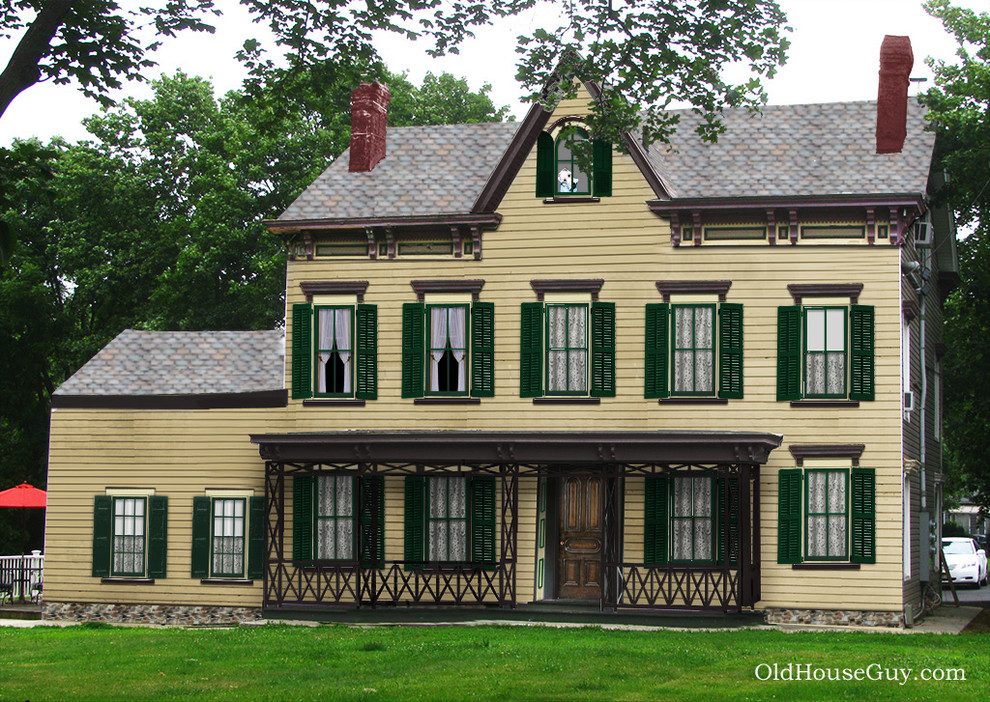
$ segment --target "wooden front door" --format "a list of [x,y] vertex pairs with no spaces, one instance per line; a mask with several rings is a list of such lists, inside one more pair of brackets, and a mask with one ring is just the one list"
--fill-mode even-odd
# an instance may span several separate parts
[[601,598],[601,564],[603,539],[602,518],[602,482],[600,477],[566,477],[561,481],[560,502],[560,530],[558,581],[558,597],[562,599],[590,599],[597,600]]

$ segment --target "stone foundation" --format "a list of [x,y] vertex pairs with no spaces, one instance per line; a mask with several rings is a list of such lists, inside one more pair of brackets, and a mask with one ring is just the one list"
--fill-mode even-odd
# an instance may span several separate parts
[[886,628],[901,628],[905,626],[903,612],[847,610],[820,610],[798,609],[768,608],[763,611],[768,624],[778,625],[783,624],[818,626],[856,626]]
[[71,622],[103,622],[113,624],[169,625],[174,626],[227,626],[262,620],[262,608],[244,607],[170,605],[90,603],[67,603],[47,602],[43,604],[42,619]]

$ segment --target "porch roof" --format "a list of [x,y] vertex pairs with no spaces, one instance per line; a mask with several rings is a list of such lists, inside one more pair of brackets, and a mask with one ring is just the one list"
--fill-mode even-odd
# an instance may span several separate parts
[[250,437],[264,459],[298,463],[396,463],[460,464],[481,463],[563,464],[639,463],[674,463],[697,464],[730,463],[764,464],[772,450],[781,444],[782,435],[762,432],[725,431],[484,431],[355,430],[351,431],[272,434],[255,434]]

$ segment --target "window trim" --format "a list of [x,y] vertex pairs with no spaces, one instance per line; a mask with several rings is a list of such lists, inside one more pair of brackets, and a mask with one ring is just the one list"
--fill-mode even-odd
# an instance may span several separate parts
[[[432,475],[427,477],[424,505],[425,527],[424,552],[426,562],[445,564],[466,564],[472,562],[472,546],[471,491],[470,478],[466,475]],[[433,524],[441,521],[446,527],[448,543],[446,558],[436,558],[431,552],[431,528]],[[450,491],[451,479],[459,479],[464,481],[464,517],[450,517],[451,496]],[[463,559],[450,559],[451,525],[456,522],[464,522],[464,550],[467,557]],[[435,480],[445,480],[445,517],[433,517],[431,500],[432,492],[431,483]]]
[[[849,361],[851,341],[850,308],[836,305],[802,305],[802,399],[815,400],[849,400],[850,372],[850,365]],[[843,346],[842,350],[843,368],[842,393],[828,393],[828,355],[837,352],[828,350],[828,314],[829,310],[837,310],[842,312],[842,340]],[[811,354],[822,354],[825,359],[824,374],[825,392],[820,394],[811,394],[808,390],[808,361]],[[808,312],[823,311],[823,325],[822,329],[824,349],[820,351],[809,351],[808,346],[808,338],[810,326],[808,319]]]
[[[590,303],[570,302],[545,302],[544,307],[544,337],[546,341],[546,346],[544,352],[544,360],[545,370],[543,379],[546,397],[583,397],[590,396]],[[552,351],[565,352],[565,357],[569,352],[583,350],[585,357],[584,390],[550,390],[550,355]],[[548,311],[552,307],[560,307],[568,309],[564,332],[565,346],[561,348],[552,348],[550,341],[551,337],[550,330],[551,316]],[[582,308],[584,312],[584,337],[583,346],[570,348],[570,308]],[[565,388],[570,386],[570,363],[565,363],[566,374],[565,379]]]
[[[714,303],[673,303],[670,308],[670,396],[674,398],[716,398],[718,394],[719,359],[717,339],[718,335],[718,305]],[[677,320],[676,309],[691,309],[695,311],[701,308],[707,308],[711,310],[711,335],[709,347],[677,347]],[[677,358],[678,352],[690,351],[692,360],[696,361],[698,351],[710,351],[712,359],[710,379],[711,391],[697,391],[697,378],[695,373],[694,390],[688,391],[675,389],[675,382],[677,370]],[[697,315],[694,311],[690,327],[693,342],[697,342]]]
[[[148,573],[148,563],[149,529],[148,525],[149,511],[148,495],[111,494],[111,499],[110,566],[110,578],[146,578]],[[141,556],[142,566],[140,571],[118,571],[115,566],[117,553],[116,542],[117,503],[122,500],[140,500],[142,504],[141,524],[142,530],[140,535],[142,540]],[[121,515],[126,518],[127,514]]]
[[[312,312],[313,318],[311,348],[313,369],[312,376],[313,391],[312,399],[351,399],[355,397],[357,379],[355,372],[357,359],[356,346],[356,311],[354,305],[344,304],[321,304],[312,304]],[[344,351],[351,354],[348,370],[351,388],[350,392],[320,392],[317,387],[319,375],[318,366],[320,352],[339,353],[341,349],[324,349],[320,348],[319,314],[320,310],[340,310],[345,309],[349,311],[349,317],[350,349]],[[337,341],[336,328],[334,334],[334,345]]]
[[[718,483],[716,474],[701,475],[693,474],[678,475],[674,474],[669,476],[668,500],[669,562],[673,564],[717,564],[718,508]],[[678,559],[674,557],[675,546],[674,523],[678,520],[686,520],[690,523],[692,536],[691,543],[692,556],[696,555],[697,549],[694,527],[696,521],[706,520],[711,524],[710,546],[711,558],[707,559],[692,558],[688,559]],[[704,478],[709,481],[711,494],[710,514],[706,517],[695,516],[694,487],[695,478]],[[675,515],[676,497],[676,488],[675,484],[677,480],[691,480],[691,516]]]
[[[424,395],[421,399],[431,397],[437,398],[450,397],[471,397],[471,375],[472,316],[471,311],[472,305],[468,303],[451,303],[437,302],[435,303],[425,303],[424,326],[424,348],[425,352],[424,365]],[[464,380],[464,390],[431,390],[432,380],[432,354],[435,350],[432,344],[432,309],[449,309],[458,308],[463,309],[464,317],[464,357],[461,363]],[[455,351],[450,345],[450,317],[448,311],[447,328],[447,345],[444,350]]]
[[[210,496],[210,512],[209,579],[228,580],[226,579],[241,580],[247,579],[249,551],[248,547],[249,533],[249,502],[247,497],[239,496],[216,495]],[[225,573],[219,572],[214,568],[216,551],[214,547],[216,538],[215,529],[217,516],[216,511],[217,503],[221,501],[239,501],[242,507],[241,522],[241,570],[237,573]],[[236,515],[232,518],[237,519]]]
[[[357,489],[356,476],[344,473],[314,474],[314,483],[312,491],[312,561],[322,563],[334,563],[355,561],[357,548]],[[320,549],[319,545],[320,533],[319,525],[321,520],[331,520],[335,523],[347,519],[351,520],[351,558],[322,558],[318,556]],[[347,515],[334,514],[330,515],[321,514],[319,507],[320,502],[319,497],[320,491],[319,482],[331,478],[334,480],[334,497],[332,503],[336,512],[337,481],[341,478],[348,478],[351,483],[351,513]],[[339,555],[340,544],[336,542],[335,537],[334,552]]]
[[[812,563],[823,562],[849,562],[851,537],[850,528],[850,468],[821,467],[819,468],[805,468],[803,476],[803,534],[804,540],[803,561]],[[809,549],[811,528],[810,521],[812,517],[825,517],[826,531],[826,552],[828,549],[829,519],[841,513],[828,511],[829,496],[827,478],[825,498],[826,511],[811,513],[811,483],[810,476],[816,473],[841,473],[843,477],[844,506],[842,512],[844,527],[843,553],[839,556],[812,556],[808,553]]]
[[565,161],[563,166],[560,156],[560,149],[562,140],[566,140],[575,135],[581,135],[590,148],[593,148],[593,141],[587,129],[577,124],[565,124],[560,129],[554,139],[554,198],[581,197],[587,197],[592,196],[594,189],[593,185],[594,173],[594,158],[591,159],[591,174],[580,171],[587,179],[586,187],[580,190],[565,192],[559,191],[559,175],[562,168],[567,167],[573,175],[574,171],[578,166],[577,160],[571,151],[569,162]]

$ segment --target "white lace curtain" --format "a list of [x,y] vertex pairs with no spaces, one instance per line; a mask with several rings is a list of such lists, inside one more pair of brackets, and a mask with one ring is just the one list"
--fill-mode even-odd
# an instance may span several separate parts
[[713,481],[711,477],[701,476],[697,477],[675,477],[673,481],[673,494],[674,500],[671,524],[672,532],[672,560],[689,560],[704,561],[713,559],[713,525],[712,502]]
[[841,557],[845,555],[846,535],[846,488],[845,473],[841,471],[811,471],[807,474],[808,484],[808,556],[812,558]]
[[353,484],[355,480],[350,476],[318,476],[317,485],[317,559],[346,560],[353,558],[354,538]]
[[430,477],[429,482],[429,506],[428,559],[438,561],[468,561],[467,526],[467,510],[466,477]]
[[806,392],[810,395],[843,395],[845,391],[845,309],[829,308],[827,309],[808,309],[806,315],[807,338],[806,343]]
[[553,305],[548,307],[548,387],[551,392],[584,392],[587,387],[586,306],[573,306]]
[[707,307],[675,307],[674,314],[675,351],[674,358],[674,392],[687,392],[710,393],[714,388],[713,309]]
[[466,391],[466,368],[464,363],[466,355],[466,307],[432,307],[431,314],[430,391],[435,392],[440,390],[439,366],[448,345],[457,364],[457,392]]
[[244,499],[216,499],[213,503],[213,573],[233,574],[243,573],[244,543]]
[[318,309],[318,348],[323,349],[319,354],[318,371],[318,392],[329,392],[328,388],[327,367],[332,355],[336,353],[344,367],[343,387],[336,391],[346,393],[351,392],[351,374],[350,370],[351,348],[351,338],[350,309],[344,308]]

